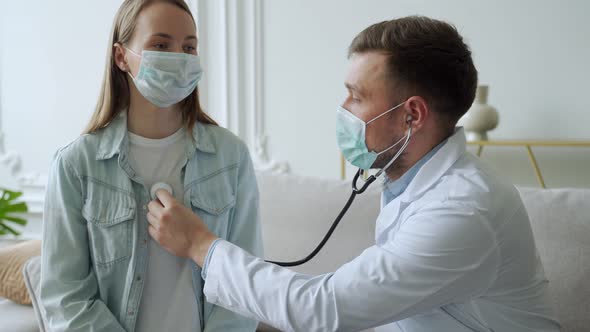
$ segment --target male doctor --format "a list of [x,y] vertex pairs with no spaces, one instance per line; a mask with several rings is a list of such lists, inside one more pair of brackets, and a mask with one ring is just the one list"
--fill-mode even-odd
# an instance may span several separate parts
[[151,236],[170,252],[193,260],[203,268],[204,292],[209,302],[288,331],[356,331],[395,322],[400,330],[408,332],[437,331],[494,331],[498,332],[541,331],[559,331],[559,325],[546,300],[547,282],[536,249],[528,217],[517,189],[497,176],[466,150],[464,131],[454,126],[472,104],[477,83],[477,73],[468,47],[454,27],[444,22],[424,17],[406,17],[372,25],[356,36],[349,47],[350,66],[345,84],[349,94],[337,111],[338,143],[348,161],[362,169],[385,169],[381,212],[376,222],[375,244],[357,257],[334,272],[318,276],[303,275],[264,261],[228,242],[216,238],[194,213],[163,191],[158,192],[159,202],[151,202],[148,215]]

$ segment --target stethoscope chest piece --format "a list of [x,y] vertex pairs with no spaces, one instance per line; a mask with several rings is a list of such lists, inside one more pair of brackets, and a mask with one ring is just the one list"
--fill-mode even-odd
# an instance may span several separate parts
[[157,199],[156,192],[161,189],[165,190],[166,191],[171,195],[173,195],[173,190],[171,186],[166,183],[162,182],[158,182],[153,185],[152,186],[150,190],[150,196],[152,200],[153,200]]
[[363,175],[363,170],[359,169],[355,175],[352,182],[353,192],[356,194],[361,194],[376,180],[376,176],[372,175],[367,178],[361,188],[357,188],[357,182],[360,176]]

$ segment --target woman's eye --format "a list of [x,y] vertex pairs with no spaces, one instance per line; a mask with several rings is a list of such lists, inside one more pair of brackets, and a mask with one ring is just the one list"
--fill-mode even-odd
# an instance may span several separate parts
[[154,48],[159,49],[166,49],[167,47],[167,45],[163,43],[158,43],[154,45]]
[[190,53],[194,53],[196,50],[196,48],[192,46],[185,46],[184,49],[185,52]]

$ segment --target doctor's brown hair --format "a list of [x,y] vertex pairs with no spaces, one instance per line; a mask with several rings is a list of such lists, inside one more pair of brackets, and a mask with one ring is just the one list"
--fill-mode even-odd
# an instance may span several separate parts
[[430,105],[433,111],[444,116],[448,121],[448,129],[452,129],[473,103],[477,84],[477,71],[473,63],[470,50],[455,27],[445,22],[421,16],[411,16],[378,23],[370,26],[356,36],[349,47],[348,57],[356,53],[362,53],[374,51],[388,55],[388,74],[394,87],[403,95],[404,99],[414,95],[422,96]]
[[[107,126],[120,112],[125,110],[129,107],[130,97],[127,75],[116,66],[114,56],[114,43],[125,45],[129,42],[134,32],[138,16],[144,8],[153,3],[162,2],[174,5],[187,12],[194,21],[194,17],[184,0],[125,0],[117,12],[114,21],[108,48],[105,71],[99,98],[94,112],[89,123],[83,133],[91,133]],[[199,98],[198,87],[192,93],[179,103],[182,112],[184,124],[190,133],[196,121],[207,124],[218,125],[201,109]]]

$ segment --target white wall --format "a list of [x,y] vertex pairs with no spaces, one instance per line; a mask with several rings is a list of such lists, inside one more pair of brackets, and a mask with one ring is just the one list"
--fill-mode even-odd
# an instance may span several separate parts
[[[30,222],[22,231],[24,238],[36,238],[40,236],[45,177],[53,153],[59,148],[80,135],[93,110],[98,94],[104,67],[107,44],[113,16],[121,0],[106,0],[95,2],[69,0],[55,1],[32,0],[28,1],[1,1],[0,6],[0,132],[5,134],[4,147],[13,160],[20,160],[20,171],[13,172],[0,162],[0,185],[25,191],[23,199],[28,204],[29,212],[23,216]],[[16,176],[22,177],[18,182]]]
[[57,148],[76,138],[87,124],[96,102],[102,77],[112,19],[121,0],[95,1],[90,2],[73,0],[55,1],[32,0],[3,2],[0,6],[0,37],[2,41],[0,69],[1,92],[2,128],[6,136],[5,146],[8,151],[19,151],[24,168],[30,171],[46,173],[50,159]]
[[[590,24],[584,17],[590,10],[590,3],[581,0],[564,2],[550,1],[483,1],[456,0],[443,2],[432,0],[321,0],[239,0],[246,4],[259,1],[262,7],[262,102],[264,116],[262,132],[269,136],[270,159],[288,162],[294,173],[326,177],[339,177],[339,156],[334,135],[334,113],[345,94],[342,81],[347,67],[346,50],[353,37],[365,27],[378,21],[413,14],[421,14],[448,20],[456,25],[472,47],[481,82],[490,84],[490,103],[498,108],[501,118],[499,128],[489,134],[492,139],[532,138],[555,139],[590,139],[587,127],[590,120],[587,78],[590,74],[590,48],[585,40],[590,34]],[[0,2],[0,130],[6,134],[5,149],[21,154],[24,171],[45,173],[53,151],[78,136],[93,111],[101,82],[110,27],[120,0],[86,1],[67,0],[53,1],[32,0]],[[245,87],[236,92],[235,78],[245,82],[241,71],[237,76],[223,71],[236,65],[247,75],[252,62],[232,59],[229,67],[221,68],[225,60],[215,58],[223,49],[223,34],[239,33],[225,38],[238,45],[236,50],[230,42],[228,52],[242,52],[245,41],[239,38],[243,26],[231,20],[247,14],[247,5],[235,5],[236,0],[199,0],[208,10],[198,16],[209,19],[204,28],[215,26],[204,38],[211,49],[203,51],[206,74],[202,87],[209,112],[226,124],[241,105],[235,105],[234,96],[242,96],[239,102],[253,99],[243,94],[253,90]],[[569,149],[561,163],[554,150],[540,149],[538,157],[549,186],[590,186],[590,150]],[[485,151],[484,156],[518,184],[535,185],[534,175],[530,172],[525,152],[515,154],[503,149]],[[222,28],[223,22],[231,22],[231,28]],[[224,88],[233,89],[230,93],[217,91]],[[190,4],[197,9],[197,0],[191,0]],[[225,105],[233,106],[230,111],[222,109]],[[0,185],[8,181],[0,178]]]
[[[347,65],[346,50],[353,37],[371,23],[403,16],[418,14],[446,20],[456,25],[471,47],[481,83],[490,85],[489,103],[500,111],[500,126],[490,134],[490,139],[571,139],[590,140],[590,100],[587,96],[590,86],[590,48],[587,40],[590,35],[590,23],[587,19],[590,1],[487,1],[455,0],[451,1],[379,0],[325,0],[273,1],[265,0],[264,5],[265,106],[272,153],[275,158],[289,160],[293,172],[319,176],[336,177],[339,173],[339,156],[334,135],[334,112],[346,92],[342,84]],[[590,149],[568,149],[559,163],[556,149],[537,149],[539,161],[549,186],[590,186]],[[525,151],[493,148],[484,152],[484,157],[520,185],[536,185]]]
[[[20,1],[0,2],[0,40],[4,44],[0,49],[0,133],[4,132],[6,151],[16,153],[22,160],[23,174],[46,174],[53,153],[59,148],[79,136],[94,110],[103,76],[106,54],[111,47],[108,43],[114,16],[122,0],[109,0],[88,2],[73,0],[49,1],[34,0],[25,2]],[[205,34],[198,31],[200,40],[199,45],[205,71],[200,87],[203,106],[219,123],[230,128],[240,135],[251,135],[248,127],[237,121],[247,122],[248,117],[236,114],[242,105],[234,105],[249,100],[248,96],[242,96],[246,90],[236,93],[224,90],[244,82],[237,83],[233,80],[242,78],[236,72],[246,70],[248,63],[241,61],[229,68],[222,67],[224,59],[217,59],[216,55],[224,51],[225,46],[233,47],[229,52],[235,52],[235,45],[224,45],[226,31],[237,27],[241,16],[224,12],[228,7],[224,2],[212,0],[186,0],[194,14],[200,31],[201,21],[211,27]],[[0,185],[14,187],[16,183],[0,163]],[[233,108],[230,113],[225,110],[229,103]],[[244,6],[235,6],[234,11],[241,11]],[[4,154],[0,149],[0,161]],[[242,98],[232,100],[237,95]]]

